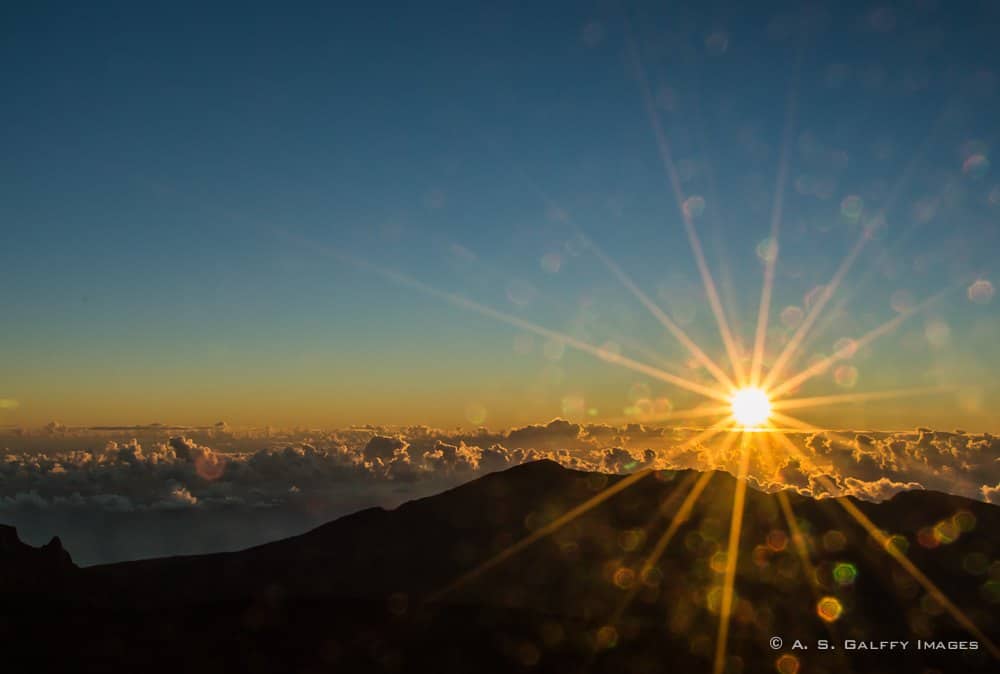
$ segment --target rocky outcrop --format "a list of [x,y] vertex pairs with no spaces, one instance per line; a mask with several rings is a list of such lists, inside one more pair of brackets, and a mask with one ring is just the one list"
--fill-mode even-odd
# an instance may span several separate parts
[[54,588],[63,584],[78,570],[58,537],[54,537],[46,544],[40,547],[31,546],[20,540],[16,528],[8,525],[0,525],[0,592],[34,592],[47,587]]

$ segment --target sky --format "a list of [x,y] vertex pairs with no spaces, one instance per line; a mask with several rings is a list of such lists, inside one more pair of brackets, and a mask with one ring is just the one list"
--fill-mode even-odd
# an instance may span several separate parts
[[[373,423],[503,427],[564,417],[574,421],[649,420],[652,410],[691,408],[701,396],[623,366],[614,353],[703,382],[711,378],[606,264],[610,260],[724,370],[730,363],[685,227],[686,220],[698,237],[742,358],[750,361],[767,258],[778,250],[763,367],[770,368],[852,250],[852,264],[787,369],[789,376],[894,318],[906,319],[800,387],[804,397],[935,387],[933,393],[808,408],[801,417],[823,427],[905,429],[918,426],[998,432],[1000,324],[994,285],[1000,282],[1000,176],[995,168],[1000,74],[993,52],[997,6],[915,0],[893,4],[699,3],[695,10],[654,3],[488,3],[412,3],[346,8],[331,4],[102,3],[98,8],[36,2],[3,9],[0,188],[0,426],[170,424],[255,426],[328,426]],[[524,331],[526,321],[613,354],[597,358],[545,333]],[[520,327],[462,303],[458,295],[523,323]]]

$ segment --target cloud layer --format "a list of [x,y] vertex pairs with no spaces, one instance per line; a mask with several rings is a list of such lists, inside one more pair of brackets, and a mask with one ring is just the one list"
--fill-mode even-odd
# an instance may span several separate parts
[[[226,539],[230,547],[263,542],[264,527],[240,529],[235,521],[273,521],[277,531],[267,530],[267,536],[288,535],[359,508],[377,505],[388,507],[453,486],[482,474],[544,457],[577,469],[624,474],[644,467],[664,469],[690,468],[736,472],[739,459],[738,442],[724,449],[719,437],[695,443],[696,429],[575,424],[558,418],[549,423],[494,432],[484,429],[465,432],[419,427],[393,428],[365,427],[327,431],[280,431],[234,432],[221,424],[208,429],[181,429],[156,426],[119,429],[68,429],[53,425],[36,432],[0,436],[0,443],[7,446],[0,462],[0,520],[29,527],[64,527],[101,517],[139,522],[156,515],[207,523],[216,515],[233,527]],[[757,488],[770,491],[788,487],[815,497],[829,496],[829,491],[878,501],[907,489],[932,489],[1000,503],[1000,437],[920,428],[909,432],[831,432],[789,435],[796,451],[751,435],[750,477]],[[66,531],[44,531],[38,537],[57,533],[66,537]],[[106,561],[104,553],[94,552],[95,561]],[[134,556],[126,551],[111,556]]]

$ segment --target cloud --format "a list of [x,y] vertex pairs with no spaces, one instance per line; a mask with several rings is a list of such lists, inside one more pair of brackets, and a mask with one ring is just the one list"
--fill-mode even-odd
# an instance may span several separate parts
[[[108,440],[98,449],[9,452],[0,465],[0,510],[55,507],[90,507],[118,511],[186,507],[210,508],[241,503],[262,508],[306,495],[328,500],[340,489],[362,494],[380,484],[392,484],[392,493],[405,494],[407,483],[414,495],[450,486],[480,474],[545,457],[577,469],[624,473],[647,467],[737,470],[740,449],[735,443],[724,453],[712,442],[689,443],[697,429],[577,424],[557,418],[546,424],[522,426],[504,431],[446,431],[423,426],[396,428],[365,427],[318,432],[266,432],[267,445],[252,451],[219,451],[203,443],[215,437],[227,446],[239,445],[239,437],[221,423],[199,433],[198,438],[172,434],[173,428],[155,427],[161,438],[145,445],[135,438]],[[757,449],[751,441],[750,474],[763,489],[791,488],[818,496],[825,491],[816,479],[826,475],[841,493],[878,501],[905,489],[933,489],[985,500],[996,500],[1000,474],[1000,439],[993,435],[919,429],[909,432],[848,432],[789,435],[805,460],[783,450]],[[51,424],[42,431],[46,435],[68,433],[93,447],[93,439]],[[261,436],[248,438],[249,445],[260,444]],[[4,441],[21,440],[26,436],[9,435]]]
[[193,496],[187,488],[179,485],[173,485],[170,488],[166,497],[153,503],[151,507],[155,510],[167,510],[185,508],[196,506],[199,503],[197,497]]
[[980,488],[983,500],[990,503],[1000,504],[1000,483],[993,486],[984,485]]
[[[42,429],[0,435],[0,520],[37,527],[40,538],[78,528],[77,546],[90,545],[90,561],[106,561],[137,556],[241,547],[296,533],[365,506],[390,507],[461,484],[477,476],[543,457],[580,470],[626,473],[643,468],[739,471],[740,443],[723,452],[718,438],[692,443],[700,429],[638,425],[580,424],[558,420],[503,430],[443,430],[426,426],[388,427],[367,426],[328,430],[232,429],[223,424],[190,430],[159,425],[81,430],[54,424]],[[787,451],[777,444],[750,438],[750,477],[755,488],[770,491],[789,488],[814,497],[846,494],[873,501],[884,500],[905,489],[930,489],[1000,503],[1000,438],[990,435],[920,428],[902,432],[851,431],[788,434],[798,452]],[[162,541],[146,534],[153,514],[176,519],[176,538]],[[126,522],[131,528],[118,544],[101,538],[114,528],[106,522]],[[141,551],[128,541],[148,538]],[[189,543],[194,525],[203,537]],[[198,517],[182,527],[178,519]],[[270,528],[260,525],[265,514]]]
[[601,472],[614,473],[626,473],[653,466],[656,458],[656,453],[652,450],[647,450],[643,452],[635,452],[618,447],[604,450],[600,466]]
[[376,461],[385,462],[390,461],[398,456],[407,456],[408,443],[399,438],[376,435],[371,438],[362,450],[362,455],[366,461],[372,462]]
[[572,423],[562,419],[556,419],[545,425],[531,425],[519,428],[513,429],[507,434],[506,441],[507,446],[517,449],[529,448],[538,449],[574,449],[592,446],[585,437],[584,428],[578,424]]
[[896,482],[886,477],[883,477],[873,481],[865,481],[850,477],[845,479],[846,492],[859,498],[872,501],[880,501],[889,499],[899,492],[919,489],[923,489],[922,485],[916,482]]

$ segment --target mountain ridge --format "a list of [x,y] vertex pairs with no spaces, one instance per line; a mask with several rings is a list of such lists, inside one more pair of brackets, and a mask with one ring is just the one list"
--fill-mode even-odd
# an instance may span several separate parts
[[[520,671],[528,661],[554,672],[597,658],[596,671],[639,671],[620,657],[653,658],[665,653],[694,669],[704,669],[718,622],[718,606],[736,479],[722,472],[654,471],[496,565],[489,561],[627,476],[571,470],[553,462],[537,462],[486,475],[437,495],[407,502],[392,510],[367,508],[296,536],[233,552],[148,559],[64,570],[55,599],[32,590],[10,604],[38,619],[14,630],[0,618],[0,635],[36,644],[51,620],[94,622],[115,637],[99,649],[103,656],[123,648],[135,664],[142,659],[136,643],[154,651],[167,646],[132,623],[152,620],[207,658],[213,643],[192,626],[203,619],[270,663],[294,643],[312,664],[326,629],[361,637],[374,634],[400,652],[403,661],[431,666],[428,642],[455,653],[454,671]],[[776,494],[747,489],[736,571],[730,650],[756,671],[774,668],[766,637],[798,629],[803,638],[817,639],[837,631],[860,636],[971,638],[833,499],[814,499],[794,493]],[[909,557],[995,642],[1000,626],[988,590],[1000,553],[993,533],[1000,527],[1000,507],[942,493],[918,491],[879,503],[850,500],[857,509],[908,551]],[[639,572],[699,476],[708,484],[647,578]],[[368,671],[401,671],[372,660],[369,652],[339,642],[337,661]],[[985,651],[939,662],[945,667],[960,664],[963,671],[990,671]],[[802,534],[810,565],[804,565],[779,501],[786,497]],[[828,623],[817,614],[819,598],[835,599],[844,614]],[[454,634],[491,645],[482,652],[452,643]],[[880,671],[881,661],[852,659],[857,671]],[[812,655],[820,671],[838,671],[832,659]],[[944,532],[931,548],[921,533],[936,526]],[[531,648],[496,642],[501,633]],[[545,640],[556,624],[564,637]],[[485,666],[486,655],[506,665]],[[957,530],[960,513],[969,530]],[[609,629],[618,636],[602,646]],[[465,575],[488,564],[485,573]]]

